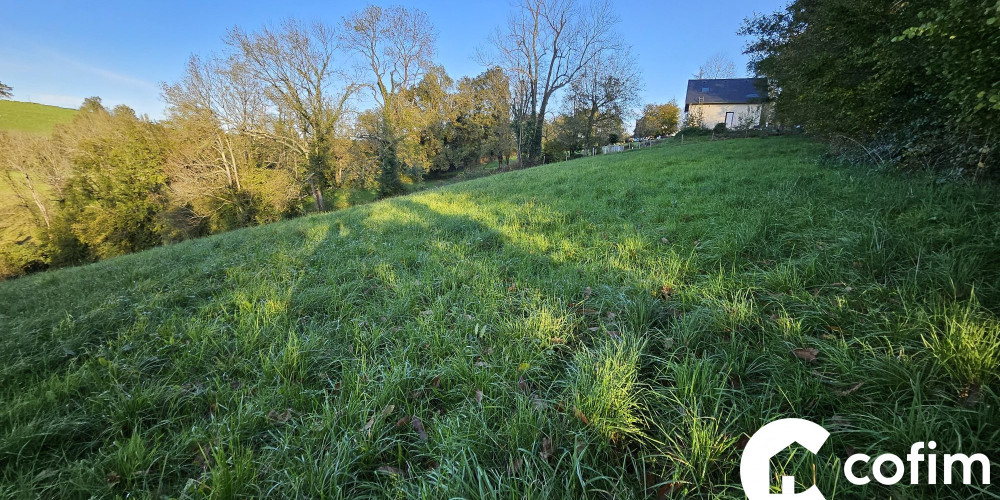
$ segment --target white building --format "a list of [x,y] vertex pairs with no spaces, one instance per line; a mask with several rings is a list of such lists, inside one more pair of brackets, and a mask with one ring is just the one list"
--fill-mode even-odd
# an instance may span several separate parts
[[704,128],[712,128],[719,123],[725,123],[727,128],[734,129],[755,127],[760,125],[763,113],[763,100],[762,96],[766,95],[766,79],[742,78],[740,79],[715,79],[689,80],[684,110],[690,118],[695,119]]

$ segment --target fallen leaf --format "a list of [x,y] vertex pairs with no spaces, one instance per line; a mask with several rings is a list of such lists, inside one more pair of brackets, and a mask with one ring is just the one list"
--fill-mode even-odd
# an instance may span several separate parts
[[981,390],[979,384],[970,384],[970,385],[963,387],[958,394],[964,407],[974,407],[979,403],[981,396]]
[[804,361],[808,362],[812,362],[816,360],[819,352],[817,348],[797,348],[792,351],[796,357]]
[[212,451],[210,447],[203,447],[200,445],[198,445],[198,449],[194,458],[193,463],[198,466],[204,471],[208,470],[210,464],[212,459]]
[[542,441],[542,449],[539,455],[543,460],[548,461],[552,456],[552,447],[550,438],[546,436]]
[[592,293],[592,289],[589,286],[584,289],[584,300],[589,299]]
[[620,338],[620,332],[612,330],[611,330],[606,333],[610,336],[610,337],[616,339]]
[[518,387],[522,390],[527,392],[529,390],[529,386],[523,375],[522,374],[519,378],[518,383]]
[[683,487],[683,483],[679,482],[668,482],[661,485],[657,490],[657,500],[662,500],[666,498],[673,493],[679,491]]
[[750,438],[747,434],[743,433],[738,439],[735,445],[736,449],[741,451],[745,449],[745,448],[749,442]]
[[421,312],[422,315],[427,316],[433,315],[433,310],[429,309]]
[[383,419],[390,414],[395,410],[395,405],[391,404],[389,404],[384,407],[380,414],[379,419]]
[[477,389],[475,393],[475,399],[478,405],[482,403],[483,395],[483,391],[479,389]]
[[115,485],[120,482],[121,478],[117,473],[112,471],[108,473],[106,478],[109,485]]
[[289,409],[283,412],[279,413],[275,410],[270,410],[267,416],[268,420],[278,423],[285,423],[290,419],[291,415],[291,410]]
[[574,408],[574,415],[585,425],[589,425],[589,420],[585,414],[578,408]]
[[577,310],[577,312],[582,315],[595,315],[599,313],[599,311],[595,309],[583,308]]
[[842,391],[838,391],[837,394],[841,396],[846,396],[851,394],[855,392],[862,386],[864,382],[862,381],[863,382],[859,382],[850,388],[846,390]]
[[441,377],[440,375],[437,375],[431,379],[431,387],[436,388],[440,387]]
[[548,405],[547,402],[537,397],[533,399],[533,404],[536,410],[543,411],[547,408]]
[[530,368],[530,364],[526,362],[523,362],[518,365],[517,371],[521,372],[525,371]]
[[588,331],[593,332],[595,332],[599,330],[599,327],[590,327],[589,326]]
[[427,435],[421,420],[417,417],[413,416],[410,423],[413,428],[418,434],[421,441],[427,441]]
[[669,244],[669,242],[668,238],[664,237],[660,239],[663,244]]
[[550,339],[550,342],[554,344],[565,344],[565,340],[561,338],[557,337],[554,337]]
[[672,286],[668,285],[663,285],[661,289],[661,293],[660,294],[663,299],[670,299],[672,295],[673,291],[673,290]]
[[396,467],[390,466],[382,466],[377,469],[378,472],[382,472],[388,474],[401,476],[403,475],[403,471]]
[[409,416],[404,416],[397,420],[397,421],[395,425],[396,428],[402,427],[410,423],[411,417]]
[[373,416],[368,420],[366,424],[362,427],[361,432],[367,436],[370,436],[370,432],[375,422],[375,417]]
[[512,461],[508,466],[507,470],[509,475],[513,475],[517,474],[520,470],[523,464],[523,458],[519,457]]

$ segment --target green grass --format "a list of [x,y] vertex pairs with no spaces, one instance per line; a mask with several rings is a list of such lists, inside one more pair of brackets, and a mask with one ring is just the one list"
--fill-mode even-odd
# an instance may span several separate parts
[[[935,439],[940,453],[1000,453],[997,338],[1000,303],[1000,200],[996,190],[838,168],[818,163],[823,148],[799,137],[678,144],[512,172],[321,215],[201,239],[90,265],[0,282],[0,496],[59,498],[114,496],[401,498],[743,498],[737,469],[744,436],[778,417],[803,417],[825,425],[833,434],[816,458],[793,450],[772,461],[807,486],[814,475],[827,498],[996,498],[993,486],[852,486],[841,478],[840,465],[851,452],[906,454],[912,442]],[[797,348],[817,348],[817,360],[805,362],[792,353]]]
[[47,135],[51,132],[56,124],[71,122],[76,110],[34,103],[4,100],[0,100],[0,130],[25,132],[35,134]]

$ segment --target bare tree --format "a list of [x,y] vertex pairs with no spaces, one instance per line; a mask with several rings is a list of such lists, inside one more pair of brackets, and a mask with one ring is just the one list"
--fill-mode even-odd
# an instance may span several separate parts
[[13,89],[9,86],[0,82],[0,99],[4,99],[12,97],[13,93]]
[[335,65],[334,56],[337,46],[337,37],[334,28],[321,23],[307,25],[293,20],[287,20],[278,28],[264,28],[257,32],[248,33],[237,27],[231,30],[225,41],[234,50],[232,67],[244,72],[262,84],[269,103],[277,113],[281,123],[293,124],[293,130],[285,130],[281,127],[251,127],[247,132],[277,140],[299,151],[307,161],[307,178],[318,210],[325,210],[322,192],[324,171],[328,166],[331,155],[329,149],[338,126],[348,109],[348,102],[361,87]]
[[[177,134],[182,136],[172,158],[180,167],[173,177],[191,182],[175,182],[172,187],[187,191],[183,197],[207,196],[215,198],[227,204],[232,202],[218,191],[237,193],[243,191],[242,178],[250,163],[244,151],[247,142],[240,132],[266,130],[265,120],[267,104],[262,83],[252,77],[234,57],[202,59],[193,55],[189,60],[184,78],[174,85],[164,85],[162,94],[168,105],[167,115],[178,125]],[[296,150],[303,154],[307,153],[306,145],[297,139]]]
[[632,60],[630,48],[623,44],[616,50],[606,50],[589,65],[581,71],[571,84],[569,101],[571,108],[571,114],[583,113],[586,128],[583,146],[588,150],[594,146],[593,134],[596,127],[614,121],[623,121],[634,113],[640,102],[639,95],[642,87],[641,72]]
[[369,73],[370,80],[364,85],[372,91],[372,95],[386,119],[391,122],[399,104],[396,99],[401,93],[415,85],[432,65],[432,58],[437,35],[427,15],[418,9],[410,10],[400,7],[380,7],[371,5],[342,19],[341,45],[359,58],[358,68]]
[[736,78],[737,76],[735,63],[728,56],[723,53],[717,53],[706,60],[706,62],[700,66],[698,72],[691,76],[697,79],[717,79]]
[[582,6],[577,0],[522,0],[519,9],[510,16],[505,29],[498,29],[491,37],[492,52],[481,56],[482,61],[503,68],[511,78],[514,85],[513,94],[524,99],[528,129],[520,131],[518,141],[527,133],[527,164],[535,164],[540,161],[542,152],[542,135],[546,114],[555,94],[574,80],[583,69],[589,66],[604,52],[618,47],[612,31],[618,20],[609,1],[597,0]]
[[426,14],[418,9],[409,10],[401,7],[380,7],[371,5],[342,19],[341,45],[358,57],[358,71],[369,72],[368,86],[377,105],[378,121],[365,128],[371,155],[381,170],[379,182],[383,195],[397,194],[403,190],[400,174],[404,166],[399,157],[400,146],[407,137],[412,137],[418,125],[413,119],[420,113],[406,113],[408,104],[404,94],[418,83],[430,69],[437,35]]

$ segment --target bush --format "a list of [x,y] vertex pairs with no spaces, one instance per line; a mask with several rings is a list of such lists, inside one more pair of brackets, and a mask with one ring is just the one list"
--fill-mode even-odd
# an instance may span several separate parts
[[677,135],[682,135],[692,137],[701,136],[705,136],[710,135],[712,131],[699,126],[689,126],[680,130]]
[[728,130],[725,124],[726,123],[717,123],[713,129],[713,132],[717,135],[725,134]]

